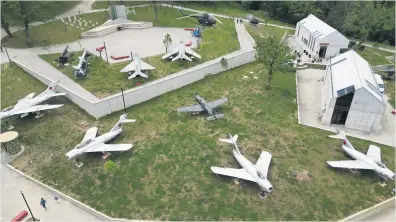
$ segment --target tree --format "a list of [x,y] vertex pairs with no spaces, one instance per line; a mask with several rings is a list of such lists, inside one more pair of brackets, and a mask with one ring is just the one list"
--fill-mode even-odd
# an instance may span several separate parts
[[18,15],[20,20],[22,21],[25,31],[26,39],[26,43],[27,45],[31,45],[29,33],[29,25],[31,22],[39,19],[42,18],[40,13],[42,13],[40,9],[41,2],[19,1],[19,10],[15,11],[20,15]]
[[8,37],[12,38],[13,36],[10,30],[9,29],[9,25],[8,20],[13,11],[13,3],[8,1],[2,1],[1,4],[1,25],[3,29],[4,29],[8,36]]
[[285,44],[281,42],[275,36],[267,34],[263,37],[258,39],[255,47],[256,53],[255,57],[259,63],[265,66],[268,71],[268,85],[269,87],[272,79],[274,71],[279,70],[283,70],[288,66],[288,62],[295,58],[291,53],[291,49]]
[[374,2],[356,2],[353,9],[348,15],[345,22],[344,27],[347,32],[351,32],[355,34],[359,40],[358,47],[362,45],[368,39],[369,33],[374,24],[378,22],[378,18],[375,14]]
[[164,46],[165,44],[166,49],[166,53],[168,53],[168,49],[170,45],[172,42],[172,41],[171,37],[169,33],[168,32],[165,36],[164,40],[163,41]]
[[115,170],[117,166],[116,163],[111,160],[109,160],[104,164],[104,168],[107,172],[111,172]]

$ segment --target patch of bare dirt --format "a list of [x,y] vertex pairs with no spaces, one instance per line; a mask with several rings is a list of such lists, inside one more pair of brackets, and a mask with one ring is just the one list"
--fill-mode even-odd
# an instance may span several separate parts
[[240,108],[238,107],[234,107],[232,111],[234,113],[240,113]]
[[303,171],[297,173],[296,178],[297,180],[302,181],[310,181],[312,177],[307,170],[303,170]]

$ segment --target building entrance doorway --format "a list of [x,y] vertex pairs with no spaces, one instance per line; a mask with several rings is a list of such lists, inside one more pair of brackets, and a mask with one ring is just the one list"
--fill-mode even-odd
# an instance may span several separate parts
[[354,92],[352,92],[350,93],[337,98],[336,102],[332,116],[331,120],[331,124],[336,124],[345,125],[346,119],[347,119],[351,104],[352,104],[353,96],[354,96]]
[[320,46],[319,55],[320,58],[324,58],[326,54],[327,48],[327,46]]

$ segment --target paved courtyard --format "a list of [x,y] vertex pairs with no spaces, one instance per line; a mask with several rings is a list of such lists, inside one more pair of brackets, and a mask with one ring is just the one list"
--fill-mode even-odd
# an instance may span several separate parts
[[[54,195],[47,190],[37,185],[18,174],[8,169],[5,165],[1,164],[0,166],[1,174],[1,202],[0,221],[10,221],[23,210],[29,211],[28,210],[20,192],[21,190],[23,192],[28,203],[35,218],[38,218],[42,221],[99,221],[100,219],[79,208],[66,200],[60,199],[58,204],[54,199]],[[47,211],[39,205],[41,196],[47,201]],[[32,216],[30,214],[25,219]]]
[[[131,51],[134,53],[139,53],[141,58],[164,54],[165,52],[165,47],[163,43],[163,39],[168,32],[175,44],[181,41],[186,43],[190,41],[193,43],[191,47],[196,48],[196,43],[193,39],[190,32],[180,28],[171,28],[151,27],[153,28],[141,29],[127,29],[107,35],[102,37],[83,39],[74,42],[49,46],[47,47],[39,47],[23,49],[16,49],[12,48],[8,49],[9,54],[12,59],[18,59],[35,56],[38,54],[61,53],[68,44],[72,51],[78,51],[85,49],[97,55],[96,48],[102,46],[104,42],[106,43],[109,60],[110,63],[114,63],[127,60],[114,60],[109,57],[112,56],[129,56]],[[7,63],[8,59],[5,53],[1,53],[1,63]],[[102,55],[104,59],[105,54],[103,50]]]
[[321,124],[319,116],[321,109],[320,105],[321,103],[321,80],[325,74],[325,70],[309,69],[299,70],[296,72],[297,78],[298,95],[299,123],[305,125],[325,130],[334,132],[338,129],[345,131],[347,135],[371,141],[390,146],[395,146],[395,115],[391,114],[392,109],[391,105],[387,102],[387,107],[381,123],[382,129],[380,133],[365,134],[361,131],[347,129],[341,125],[333,125],[327,126]]

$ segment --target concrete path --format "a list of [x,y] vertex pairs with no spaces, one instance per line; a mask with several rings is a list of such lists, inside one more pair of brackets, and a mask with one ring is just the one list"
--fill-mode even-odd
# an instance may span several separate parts
[[[391,114],[393,107],[386,101],[387,106],[381,122],[382,130],[378,133],[366,133],[357,130],[347,129],[343,126],[339,125],[330,125],[330,126],[321,124],[319,117],[321,110],[320,103],[321,105],[321,88],[322,86],[320,80],[325,76],[325,70],[309,69],[299,70],[296,72],[297,78],[297,85],[298,89],[297,93],[298,99],[299,123],[308,126],[313,127],[332,132],[336,132],[336,129],[343,130],[349,136],[371,141],[390,146],[395,147],[395,126],[396,118],[394,114]],[[318,93],[311,93],[313,92],[320,92]]]
[[365,218],[360,221],[396,221],[396,213],[395,204],[393,204],[389,206],[376,213]]
[[[5,165],[1,164],[0,168],[1,174],[1,202],[0,221],[10,221],[23,210],[29,211],[21,195],[20,191],[23,192],[28,203],[35,218],[38,218],[43,221],[100,221],[100,219],[94,216],[72,204],[62,199],[60,199],[58,204],[54,199],[54,195],[45,189],[35,184],[9,169]],[[40,198],[44,198],[47,202],[47,211],[40,206]],[[24,219],[26,219],[31,216],[29,212],[29,216]]]
[[77,83],[58,70],[48,63],[36,55],[30,55],[32,56],[22,57],[14,60],[24,66],[29,68],[42,75],[53,81],[60,80],[60,85],[67,87],[71,91],[92,102],[97,102],[99,99],[90,92],[82,87]]

